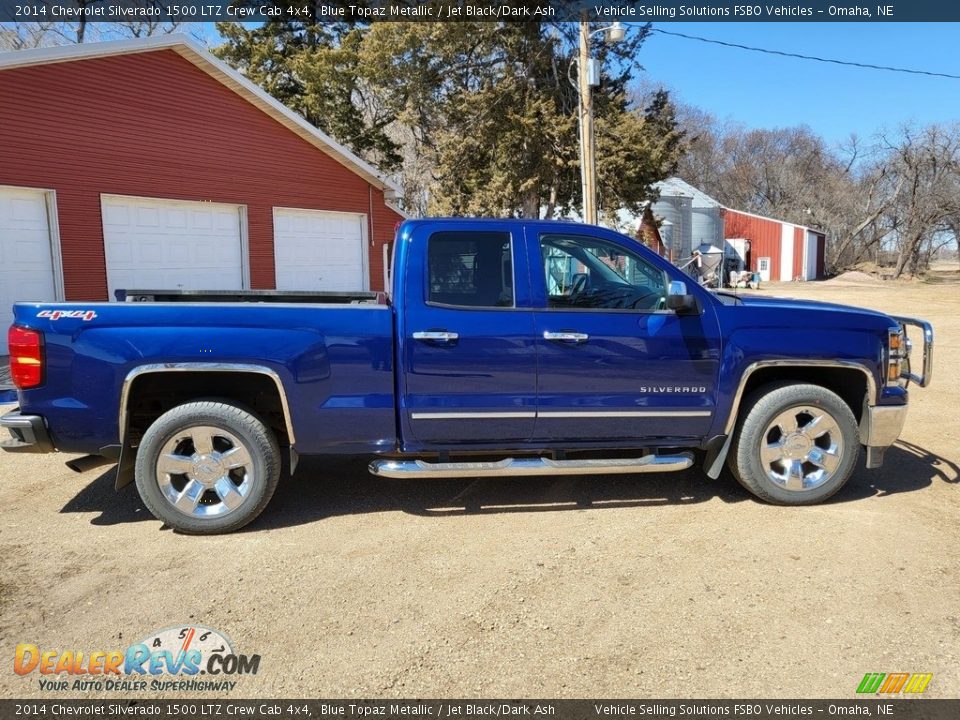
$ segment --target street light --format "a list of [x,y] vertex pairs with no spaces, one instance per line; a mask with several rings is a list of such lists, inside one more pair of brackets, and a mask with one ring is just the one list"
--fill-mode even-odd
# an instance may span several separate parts
[[614,22],[610,27],[606,29],[607,33],[607,41],[615,43],[622,41],[625,37],[626,33],[626,27],[620,22]]
[[588,23],[585,19],[580,21],[578,71],[579,115],[581,174],[583,213],[585,222],[592,224],[597,223],[595,148],[593,122],[592,87],[600,84],[599,67],[590,56],[590,45],[592,36],[604,33],[608,42],[617,43],[625,39],[626,27],[620,22],[615,22],[611,25],[591,32]]

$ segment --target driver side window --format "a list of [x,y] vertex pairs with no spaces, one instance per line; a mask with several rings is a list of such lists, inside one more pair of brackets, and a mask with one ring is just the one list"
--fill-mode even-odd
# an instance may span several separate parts
[[540,243],[549,309],[629,309],[652,310],[661,309],[666,290],[665,276],[663,272],[636,253],[604,240],[583,236],[552,234],[543,234]]

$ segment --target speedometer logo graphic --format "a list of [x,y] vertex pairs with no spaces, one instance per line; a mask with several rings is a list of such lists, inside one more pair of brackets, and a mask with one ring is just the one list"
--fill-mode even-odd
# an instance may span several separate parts
[[232,644],[228,637],[219,631],[203,625],[191,624],[168,627],[152,633],[139,642],[147,647],[152,652],[169,652],[174,660],[186,658],[188,652],[197,651],[203,659],[215,654],[226,656],[234,655]]

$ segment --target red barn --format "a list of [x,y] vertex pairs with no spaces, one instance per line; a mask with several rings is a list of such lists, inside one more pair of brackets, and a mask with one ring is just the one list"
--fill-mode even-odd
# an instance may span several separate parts
[[724,236],[727,242],[745,257],[746,266],[752,271],[759,272],[764,281],[810,280],[823,277],[825,269],[825,236],[822,232],[806,227],[733,209],[726,208],[724,212]]
[[643,209],[638,227],[637,226],[636,238],[645,245],[662,257],[668,257],[668,250],[663,241],[660,231],[649,203]]
[[[5,53],[0,58],[0,327],[9,324],[11,303],[18,300],[108,300],[116,288],[357,290],[382,288],[384,246],[392,242],[395,226],[403,216],[394,204],[399,187],[184,35],[162,37]],[[0,338],[0,355],[6,349],[5,331]]]

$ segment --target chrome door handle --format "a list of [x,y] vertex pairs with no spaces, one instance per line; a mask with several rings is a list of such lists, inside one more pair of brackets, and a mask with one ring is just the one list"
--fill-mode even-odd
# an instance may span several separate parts
[[572,332],[554,332],[546,331],[542,334],[545,340],[574,343],[583,343],[589,340],[589,335],[584,333]]
[[413,339],[421,341],[428,341],[446,343],[450,343],[458,340],[459,336],[457,332],[439,331],[417,331],[413,333]]

